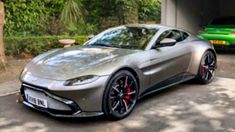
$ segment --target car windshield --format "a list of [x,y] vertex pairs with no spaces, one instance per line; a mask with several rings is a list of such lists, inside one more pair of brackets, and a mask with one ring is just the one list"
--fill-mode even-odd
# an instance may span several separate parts
[[126,27],[117,28],[110,30],[109,30],[106,32],[102,33],[93,39],[88,43],[88,45],[95,46],[103,46],[120,48],[131,49],[137,49],[141,50],[145,49],[147,45],[151,39],[156,33],[159,30],[155,28],[143,27],[132,27],[124,26]]
[[235,25],[235,17],[222,17],[224,18],[220,18],[214,19],[211,23],[211,25]]

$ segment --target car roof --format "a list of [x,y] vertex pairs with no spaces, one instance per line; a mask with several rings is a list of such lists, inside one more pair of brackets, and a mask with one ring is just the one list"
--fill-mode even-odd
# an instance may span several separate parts
[[183,29],[174,27],[172,26],[165,25],[159,24],[126,24],[128,25],[124,25],[122,26],[133,27],[139,27],[154,28],[158,29],[171,30],[177,30],[185,32],[189,34],[193,34]]
[[132,27],[144,27],[151,28],[149,27],[159,29],[164,27],[164,26],[156,24],[128,24],[123,26]]
[[124,25],[122,26],[131,27],[142,27],[151,28],[162,29],[166,29],[166,30],[170,29],[174,29],[186,32],[188,32],[182,29],[171,26],[164,25],[160,24],[126,24],[128,25]]

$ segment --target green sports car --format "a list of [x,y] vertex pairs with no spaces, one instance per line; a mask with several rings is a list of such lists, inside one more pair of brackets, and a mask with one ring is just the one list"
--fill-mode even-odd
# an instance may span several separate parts
[[209,25],[205,26],[205,30],[199,33],[199,37],[209,41],[216,47],[214,48],[221,48],[234,47],[235,49],[235,17],[221,17],[213,20]]

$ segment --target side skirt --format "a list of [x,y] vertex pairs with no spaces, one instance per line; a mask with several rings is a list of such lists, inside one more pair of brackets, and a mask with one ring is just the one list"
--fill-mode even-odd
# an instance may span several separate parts
[[152,94],[156,92],[170,87],[181,83],[184,82],[185,82],[194,78],[195,78],[195,75],[194,75],[187,73],[184,73],[177,75],[168,79],[157,84],[149,88],[140,95],[139,98],[140,99],[150,94]]

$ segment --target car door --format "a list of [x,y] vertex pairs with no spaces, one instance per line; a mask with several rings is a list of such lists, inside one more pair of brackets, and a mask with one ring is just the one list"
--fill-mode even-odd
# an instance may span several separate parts
[[183,74],[187,71],[191,56],[191,52],[187,45],[188,44],[184,42],[185,37],[184,37],[182,32],[177,30],[170,30],[163,32],[158,38],[155,44],[156,45],[160,44],[161,41],[166,38],[172,39],[176,40],[176,44],[172,46],[163,46],[159,48],[152,48],[150,51],[150,60],[152,69],[151,80],[151,84],[154,85],[158,83],[162,82],[166,80],[171,80],[171,81],[176,79],[180,80]]

